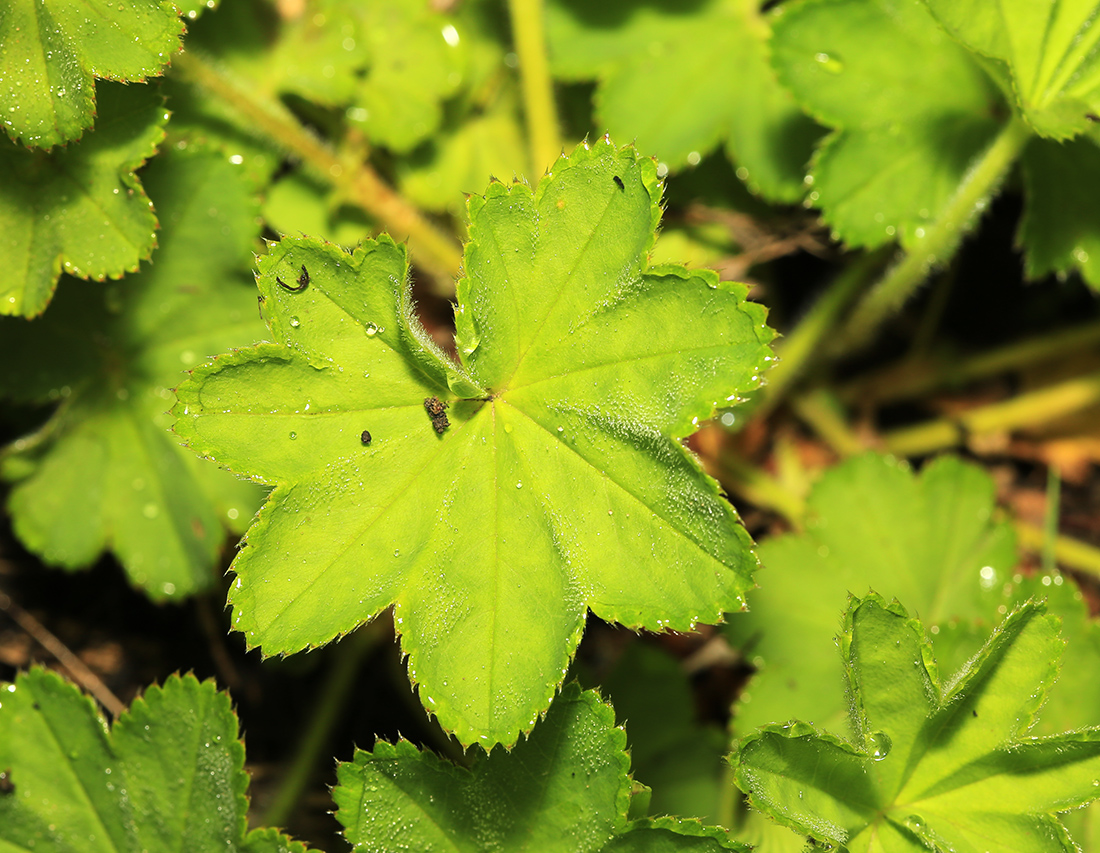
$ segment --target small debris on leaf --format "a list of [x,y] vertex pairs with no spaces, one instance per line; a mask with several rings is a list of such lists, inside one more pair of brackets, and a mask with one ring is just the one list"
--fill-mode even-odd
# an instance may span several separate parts
[[438,434],[442,434],[449,426],[449,421],[445,413],[448,403],[440,401],[437,397],[434,396],[424,399],[424,406],[431,420],[433,427]]
[[361,434],[361,441],[363,445],[370,445],[372,438],[370,432],[365,429]]

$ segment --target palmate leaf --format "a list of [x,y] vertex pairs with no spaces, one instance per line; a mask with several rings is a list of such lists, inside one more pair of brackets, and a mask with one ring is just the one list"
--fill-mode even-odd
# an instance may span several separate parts
[[923,0],[949,32],[979,54],[1003,61],[1010,71],[1013,92],[1024,118],[1042,136],[1063,140],[1083,132],[1100,112],[1100,34],[1096,24],[1100,6],[1095,0],[1003,0],[994,5],[978,0]]
[[761,14],[759,0],[707,0],[678,8],[673,4],[639,4],[621,0],[596,4],[579,0],[557,0],[547,5],[547,25],[553,73],[567,79],[599,79],[596,101],[598,126],[621,138],[633,137],[642,152],[658,152],[672,170],[696,162],[722,141],[749,188],[777,201],[794,202],[804,194],[804,177],[813,142],[822,130],[805,116],[778,82],[767,60],[768,16]]
[[984,149],[1002,125],[997,113],[1007,113],[998,89],[970,53],[952,41],[918,0],[814,0],[786,5],[773,25],[772,60],[780,79],[809,114],[834,129],[818,148],[811,171],[813,182],[811,197],[821,208],[824,219],[844,241],[854,246],[877,246],[897,239],[906,247],[923,235],[926,224],[937,220],[959,186],[974,156]]
[[338,766],[339,785],[332,791],[346,835],[356,850],[395,851],[444,849],[472,853],[487,850],[577,853],[601,851],[620,853],[713,853],[748,849],[730,840],[723,829],[668,818],[628,820],[632,788],[624,731],[614,726],[614,711],[594,694],[570,685],[563,690],[538,728],[511,752],[499,750],[490,755],[478,755],[470,769],[456,767],[403,741],[395,744],[379,742],[371,752],[357,750],[352,761]]
[[[327,642],[391,606],[422,702],[465,743],[513,743],[550,704],[582,632],[587,607],[602,618],[638,628],[685,630],[739,608],[755,562],[747,535],[715,485],[678,441],[721,405],[759,384],[771,337],[761,307],[744,302],[745,287],[721,282],[714,273],[645,264],[659,216],[656,164],[605,140],[563,158],[538,186],[491,184],[485,197],[470,198],[471,224],[457,311],[459,367],[428,344],[408,302],[406,252],[385,237],[350,254],[312,239],[284,239],[261,261],[258,281],[275,343],[229,354],[199,367],[177,391],[177,431],[191,446],[228,467],[277,485],[234,563],[233,624],[267,654],[289,653]],[[425,408],[432,396],[449,405],[449,427]]]
[[726,629],[735,643],[747,648],[759,670],[742,695],[736,711],[739,731],[793,717],[811,721],[832,731],[841,730],[846,710],[840,665],[829,642],[836,630],[836,615],[844,606],[849,592],[871,588],[904,600],[931,627],[957,619],[984,620],[987,632],[996,620],[1017,558],[1011,525],[994,517],[994,485],[980,468],[947,456],[927,465],[917,476],[891,458],[867,453],[833,468],[816,484],[807,502],[808,520],[805,532],[770,538],[759,546],[763,569],[756,575],[759,588],[748,595],[750,610],[733,618]]
[[150,268],[109,286],[67,281],[47,314],[32,322],[14,318],[0,319],[0,359],[18,367],[0,375],[0,396],[27,402],[59,401],[59,408],[37,434],[14,442],[0,454],[0,474],[13,485],[8,499],[14,530],[25,545],[49,563],[75,569],[91,565],[105,548],[117,554],[132,581],[156,599],[189,595],[215,583],[214,567],[229,528],[241,532],[260,502],[261,490],[195,458],[169,433],[171,392],[186,368],[223,349],[262,339],[266,331],[256,315],[255,292],[240,272],[247,263],[258,228],[253,187],[224,154],[191,150],[161,155],[144,175],[162,221],[161,244]]
[[92,125],[97,110],[95,78],[131,83],[160,73],[178,48],[185,28],[175,5],[167,0],[139,0],[124,5],[110,0],[6,0],[0,14],[0,43],[5,47],[0,56],[0,118],[9,137],[29,147],[48,148],[77,139]]
[[76,144],[49,152],[28,150],[0,138],[0,255],[5,269],[0,284],[0,314],[34,317],[45,310],[63,270],[70,275],[101,280],[136,270],[156,245],[157,220],[135,170],[154,153],[163,136],[167,117],[159,92],[148,86],[106,85],[100,87],[99,118],[96,129]]
[[238,738],[238,724],[227,694],[218,692],[212,681],[200,682],[192,676],[171,676],[163,686],[151,686],[109,729],[91,701],[56,674],[36,667],[0,689],[0,769],[5,769],[10,789],[0,792],[0,850],[45,853],[112,853],[131,850],[159,853],[224,850],[245,853],[305,853],[306,847],[270,829],[247,832],[247,775],[244,770],[244,747]]
[[789,826],[816,839],[852,851],[1014,851],[1069,851],[1075,848],[1055,814],[1100,798],[1100,730],[1088,729],[1041,738],[1026,736],[1056,676],[1062,645],[1055,618],[1045,615],[1043,606],[1029,601],[1006,618],[979,652],[950,682],[943,684],[919,622],[910,619],[903,608],[872,594],[851,600],[840,639],[851,705],[852,743],[819,732],[804,723],[768,726],[742,740],[733,758],[737,781],[755,806]]

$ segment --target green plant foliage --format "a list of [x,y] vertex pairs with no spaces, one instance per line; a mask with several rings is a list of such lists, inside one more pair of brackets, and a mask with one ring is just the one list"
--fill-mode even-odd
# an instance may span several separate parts
[[489,755],[478,755],[469,769],[454,766],[403,741],[393,744],[378,742],[372,752],[357,750],[352,761],[340,764],[333,796],[339,808],[337,816],[355,850],[390,851],[446,849],[474,853],[485,850],[634,852],[747,850],[729,839],[723,830],[683,820],[628,820],[632,788],[624,730],[614,727],[614,711],[590,691],[583,693],[573,684],[563,690],[538,728],[512,751],[496,750]]
[[546,6],[553,73],[564,79],[598,79],[599,87],[596,97],[598,130],[607,129],[614,137],[634,138],[641,151],[657,153],[673,170],[695,162],[722,141],[739,169],[737,174],[756,192],[778,201],[792,202],[802,197],[807,160],[820,129],[797,109],[789,94],[779,86],[767,61],[765,42],[769,31],[769,17],[761,14],[757,0],[706,0],[681,6],[637,4],[622,0],[595,4],[578,0],[555,0]]
[[1089,729],[1042,738],[1026,737],[1057,674],[1061,645],[1056,619],[1045,614],[1043,606],[1029,602],[1007,616],[979,653],[947,683],[943,685],[920,622],[910,619],[904,609],[873,594],[850,602],[840,639],[851,706],[852,743],[819,732],[804,723],[768,726],[742,740],[733,758],[738,781],[753,805],[785,824],[820,841],[855,851],[993,850],[1068,851],[1074,846],[1054,814],[1088,803],[1100,796],[1095,780],[1100,776],[1100,730]]
[[0,57],[0,117],[9,138],[35,148],[48,148],[78,139],[91,126],[98,110],[95,78],[131,83],[160,74],[174,52],[179,50],[184,27],[176,6],[166,0],[145,0],[124,5],[102,0],[7,0],[0,22],[0,43],[5,47]]
[[923,0],[949,33],[980,55],[1004,61],[1011,73],[1012,91],[1025,120],[1041,135],[1060,140],[1069,139],[1089,127],[1089,116],[1100,113],[1100,53],[1097,49],[1100,34],[1094,26],[1100,7],[1094,0],[1073,0],[1066,2],[1051,0],[1008,0],[991,8],[980,0]]
[[650,810],[657,813],[696,817],[708,822],[718,820],[720,780],[729,739],[721,728],[698,724],[689,681],[679,662],[663,651],[640,641],[631,645],[602,684],[602,690],[611,700],[628,733],[631,759],[635,778],[652,789]]
[[808,519],[805,532],[774,537],[760,544],[763,569],[758,575],[759,589],[749,595],[750,612],[734,617],[728,629],[735,643],[746,647],[760,671],[742,694],[737,709],[737,726],[742,732],[768,722],[794,717],[810,720],[835,732],[845,718],[846,706],[840,670],[829,641],[836,629],[836,613],[843,608],[849,592],[871,589],[908,601],[929,625],[938,626],[952,619],[984,619],[987,632],[997,618],[1016,560],[1013,534],[1008,524],[994,519],[994,486],[984,471],[949,456],[932,462],[917,476],[890,458],[867,453],[829,470],[815,486],[807,502]]
[[114,551],[135,583],[156,599],[190,594],[215,582],[214,564],[225,539],[225,527],[241,532],[259,503],[262,492],[182,450],[170,432],[171,387],[184,377],[183,371],[209,354],[261,339],[266,331],[256,315],[254,290],[240,278],[258,228],[252,186],[223,154],[194,152],[163,155],[145,173],[163,225],[153,267],[106,287],[68,281],[48,313],[32,323],[10,317],[0,322],[0,358],[21,368],[2,373],[0,394],[21,402],[59,402],[53,417],[38,433],[15,442],[0,455],[2,477],[15,483],[8,502],[17,536],[48,563],[73,568],[88,566],[106,547]]
[[212,681],[200,682],[192,676],[171,676],[162,687],[152,686],[109,729],[91,701],[58,675],[37,667],[19,676],[13,684],[0,685],[0,767],[6,768],[11,789],[0,795],[0,849],[41,853],[87,853],[141,850],[156,853],[185,850],[194,851],[231,850],[247,853],[305,853],[305,847],[269,829],[247,833],[247,775],[244,771],[244,749],[228,696],[217,691]]
[[719,283],[714,273],[645,265],[660,213],[654,162],[603,141],[563,159],[538,186],[491,184],[486,196],[470,199],[471,225],[457,307],[459,367],[428,343],[409,305],[405,252],[388,239],[364,244],[351,255],[318,241],[284,239],[260,264],[259,285],[275,343],[226,355],[200,367],[177,391],[177,431],[194,449],[277,487],[234,564],[234,625],[267,654],[289,653],[327,642],[391,606],[423,702],[463,743],[510,744],[531,728],[556,691],[583,629],[586,610],[636,628],[685,630],[739,608],[755,562],[734,511],[678,441],[717,408],[758,385],[772,335],[760,307],[744,302],[744,286]]
[[1100,183],[1100,148],[1089,135],[1071,141],[1060,143],[1038,139],[1032,140],[1024,154],[1022,162],[1027,198],[1027,207],[1020,227],[1019,242],[1025,248],[1026,270],[1029,277],[1037,278],[1053,272],[1065,273],[1078,268],[1082,276],[1093,288],[1100,289],[1100,194],[1094,191]]
[[874,247],[898,239],[906,248],[922,236],[927,225],[936,220],[956,192],[973,159],[994,137],[1006,112],[999,90],[969,53],[949,39],[924,7],[913,0],[814,0],[786,5],[774,25],[772,60],[779,77],[809,114],[834,130],[822,142],[813,160],[811,199],[821,207],[823,218],[849,245]]
[[5,259],[5,274],[0,282],[0,314],[34,317],[45,310],[63,270],[70,275],[101,280],[134,271],[155,247],[157,219],[134,171],[153,154],[164,135],[165,112],[162,99],[151,86],[100,85],[97,127],[77,144],[49,152],[28,150],[15,143],[0,139],[0,257]]

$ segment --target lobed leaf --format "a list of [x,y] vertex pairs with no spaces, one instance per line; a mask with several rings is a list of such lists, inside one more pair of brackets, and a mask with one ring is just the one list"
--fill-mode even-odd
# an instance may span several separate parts
[[1100,33],[1095,26],[1100,7],[1094,0],[1071,0],[1067,2],[1052,0],[1007,0],[991,6],[978,0],[923,0],[947,31],[978,54],[1004,62],[1011,75],[1013,92],[1022,115],[1040,135],[1059,140],[1068,139],[1084,131],[1100,111]]
[[923,235],[926,224],[936,221],[956,191],[975,156],[985,148],[999,129],[1004,110],[998,89],[974,58],[945,34],[924,6],[914,0],[806,0],[784,6],[773,27],[772,61],[780,80],[809,114],[834,130],[820,145],[813,160],[811,200],[820,205],[824,219],[844,241],[854,246],[878,246],[896,238],[906,247]]
[[820,841],[853,850],[922,851],[927,849],[1040,851],[1073,849],[1055,813],[1086,804],[1100,797],[1094,781],[1100,771],[1100,730],[1089,729],[1043,738],[1024,737],[1054,680],[1062,645],[1055,620],[1039,604],[1029,601],[1005,618],[981,650],[950,682],[942,684],[920,623],[910,619],[904,609],[873,594],[850,602],[840,642],[850,696],[853,740],[847,743],[804,724],[770,725],[742,739],[733,759],[738,785],[749,794],[750,802],[785,824]]
[[625,751],[625,733],[614,725],[614,711],[594,694],[570,685],[563,689],[539,727],[512,751],[496,750],[489,755],[478,755],[469,769],[454,766],[403,741],[393,744],[378,742],[371,752],[357,750],[352,761],[340,764],[333,796],[339,808],[336,814],[355,850],[386,851],[443,849],[474,852],[490,849],[517,851],[614,851],[618,853],[741,850],[722,829],[668,819],[628,821],[631,796],[630,761]]
[[168,115],[156,90],[145,86],[103,85],[100,89],[98,127],[78,144],[48,152],[30,150],[0,139],[0,256],[6,261],[0,291],[0,314],[34,317],[45,311],[63,270],[76,277],[102,279],[135,271],[156,245],[157,218],[135,172],[157,150]]
[[152,268],[105,288],[69,281],[46,316],[32,323],[10,318],[0,321],[0,357],[21,367],[5,372],[0,383],[0,395],[24,401],[60,401],[58,409],[38,434],[17,441],[3,451],[1,474],[14,483],[8,501],[15,531],[26,547],[51,564],[74,568],[90,565],[104,549],[114,550],[132,580],[155,599],[188,595],[215,582],[214,566],[228,528],[240,531],[253,514],[262,492],[182,450],[168,430],[171,387],[183,377],[183,371],[210,353],[261,339],[265,330],[255,316],[254,292],[237,278],[258,229],[252,186],[223,154],[174,152],[161,156],[145,174],[161,214],[161,245]]
[[743,730],[796,716],[832,730],[845,718],[846,705],[838,662],[828,643],[836,628],[835,614],[851,591],[873,588],[909,602],[929,625],[939,626],[953,619],[983,619],[987,630],[998,619],[997,608],[1005,599],[1005,584],[1011,585],[1016,556],[1011,526],[994,518],[994,485],[981,469],[947,456],[927,465],[918,476],[889,457],[865,453],[829,470],[815,486],[807,502],[808,519],[806,532],[770,538],[759,547],[764,568],[758,575],[759,589],[749,595],[750,611],[733,619],[728,630],[737,644],[748,646],[759,671],[739,699],[736,724]]
[[33,148],[49,148],[79,139],[104,107],[97,103],[95,78],[131,83],[161,74],[171,55],[179,50],[184,27],[175,4],[166,0],[142,0],[124,5],[104,0],[8,0],[0,17],[0,42],[5,46],[0,58],[0,114],[5,131],[11,140]]
[[680,9],[619,1],[594,4],[573,0],[558,0],[547,5],[547,27],[553,73],[567,79],[598,79],[596,98],[598,127],[617,137],[634,138],[640,150],[658,152],[672,170],[694,163],[722,142],[751,189],[779,202],[797,201],[804,193],[805,166],[820,129],[799,111],[768,65],[765,42],[769,31],[769,17],[761,13],[758,0],[709,0]]
[[218,692],[212,681],[200,682],[192,676],[171,676],[162,687],[152,686],[109,729],[91,701],[53,672],[35,668],[0,688],[0,767],[5,767],[11,788],[0,794],[0,848],[47,853],[140,850],[156,853],[183,850],[240,850],[255,853],[305,853],[305,847],[270,829],[247,833],[247,776],[243,769],[244,751],[228,695]]
[[[385,237],[348,253],[313,239],[284,239],[261,261],[259,283],[274,343],[232,353],[199,367],[177,391],[177,433],[225,466],[277,485],[234,563],[234,625],[267,654],[288,653],[327,642],[391,606],[422,702],[465,743],[513,743],[550,703],[582,633],[586,611],[638,628],[685,630],[740,607],[755,561],[733,509],[677,439],[759,381],[771,337],[761,308],[744,302],[745,287],[719,282],[713,273],[646,265],[659,215],[655,165],[605,141],[562,159],[538,186],[491,184],[487,195],[469,200],[471,223],[457,312],[459,366],[432,347],[411,310],[404,249]],[[447,424],[425,407],[432,398],[450,405]]]

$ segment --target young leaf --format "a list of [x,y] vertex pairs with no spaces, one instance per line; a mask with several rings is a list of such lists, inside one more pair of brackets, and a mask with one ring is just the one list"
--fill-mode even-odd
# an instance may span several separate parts
[[491,184],[486,196],[469,200],[471,223],[456,317],[460,368],[429,344],[409,305],[405,251],[387,238],[361,245],[352,255],[312,239],[284,239],[260,264],[259,285],[275,343],[231,353],[202,366],[177,391],[177,432],[192,446],[228,467],[277,485],[234,564],[234,625],[267,654],[288,653],[327,642],[391,606],[423,702],[463,743],[512,744],[550,703],[583,630],[586,610],[636,628],[685,630],[739,608],[755,562],[734,511],[678,440],[723,404],[759,384],[771,337],[762,308],[745,302],[745,287],[718,281],[714,273],[645,265],[660,213],[655,163],[603,141],[561,160],[538,186]]
[[158,158],[145,175],[162,220],[161,244],[151,268],[106,288],[68,281],[46,316],[32,323],[10,318],[0,321],[0,358],[20,368],[5,371],[0,379],[0,395],[24,401],[61,401],[57,411],[37,435],[13,443],[0,458],[4,478],[15,482],[8,500],[15,531],[24,544],[47,562],[71,568],[87,566],[107,547],[115,552],[133,581],[155,599],[186,595],[214,583],[213,565],[225,539],[225,527],[242,530],[258,505],[261,491],[183,451],[169,431],[171,391],[184,370],[212,352],[261,339],[266,331],[255,315],[254,290],[244,282],[233,280],[244,265],[258,227],[253,189],[223,154],[173,152]]
[[979,0],[923,0],[949,33],[980,55],[1005,61],[1011,73],[1012,88],[1024,117],[1040,135],[1059,140],[1067,139],[1084,131],[1100,112],[1100,51],[1096,50],[1100,34],[1095,26],[1100,7],[1094,0],[1059,2],[1052,0],[1009,0],[990,6]]
[[589,851],[646,852],[746,850],[728,839],[724,830],[685,821],[628,821],[632,785],[623,729],[614,727],[614,711],[590,691],[582,693],[575,685],[568,685],[554,702],[544,721],[512,751],[499,750],[476,757],[470,769],[454,766],[403,741],[393,744],[378,742],[372,752],[357,750],[352,761],[340,764],[333,797],[339,808],[336,814],[355,850],[390,851],[444,849],[459,851]]
[[919,622],[910,620],[902,607],[872,594],[850,603],[840,641],[851,704],[852,743],[818,732],[804,723],[768,726],[742,740],[733,758],[738,786],[748,793],[751,804],[798,831],[851,851],[999,850],[1058,851],[1074,849],[1055,814],[1100,798],[1100,730],[1089,729],[1042,738],[1025,737],[1055,678],[1062,645],[1055,620],[1030,601],[1007,617],[980,651],[948,684],[942,684]]
[[179,47],[184,25],[174,4],[165,0],[147,0],[141,3],[116,4],[100,0],[6,0],[4,13],[0,18],[0,44],[5,45],[0,57],[0,114],[8,137],[29,147],[48,148],[80,138],[103,106],[97,110],[95,78],[131,83],[159,74]]
[[78,144],[48,152],[26,150],[13,142],[0,139],[0,257],[5,259],[4,275],[0,281],[0,314],[19,314],[31,318],[45,310],[63,269],[70,275],[101,280],[134,271],[156,244],[157,219],[134,171],[153,154],[164,135],[163,125],[167,119],[160,96],[149,86],[100,85],[97,128]]
[[614,0],[597,4],[577,0],[558,0],[547,5],[547,28],[554,73],[568,79],[598,79],[597,122],[615,137],[634,137],[643,152],[658,152],[673,170],[697,161],[723,140],[740,176],[756,192],[778,201],[791,202],[803,197],[806,165],[820,128],[800,112],[768,64],[765,44],[769,29],[768,17],[760,13],[760,0],[709,0],[679,8]]
[[828,471],[809,496],[807,531],[769,539],[759,546],[763,569],[758,575],[759,589],[749,594],[750,612],[734,617],[728,629],[737,644],[749,646],[760,671],[745,690],[736,713],[741,730],[792,717],[811,720],[831,730],[844,718],[845,706],[839,664],[829,644],[837,622],[834,614],[843,608],[849,591],[872,588],[910,602],[930,626],[955,618],[986,619],[987,629],[995,620],[1017,557],[1010,525],[993,519],[994,485],[982,469],[945,456],[924,468],[918,477],[889,458],[866,453]]
[[171,676],[162,687],[152,686],[109,729],[91,701],[53,672],[37,668],[19,675],[14,683],[0,686],[0,767],[6,768],[11,789],[0,795],[0,848],[45,853],[142,850],[152,853],[186,850],[229,850],[305,853],[305,847],[270,829],[246,833],[248,778],[243,768],[244,750],[228,695],[218,692],[212,681],[200,682],[192,676]]
[[966,50],[953,43],[923,6],[911,0],[819,0],[785,5],[773,28],[772,61],[780,78],[807,112],[819,121],[835,129],[820,146],[813,161],[811,199],[818,203],[828,224],[850,245],[874,247],[898,239],[906,246],[921,236],[927,223],[935,221],[955,193],[974,156],[984,149],[1001,125],[997,115],[1005,111],[997,88]]

